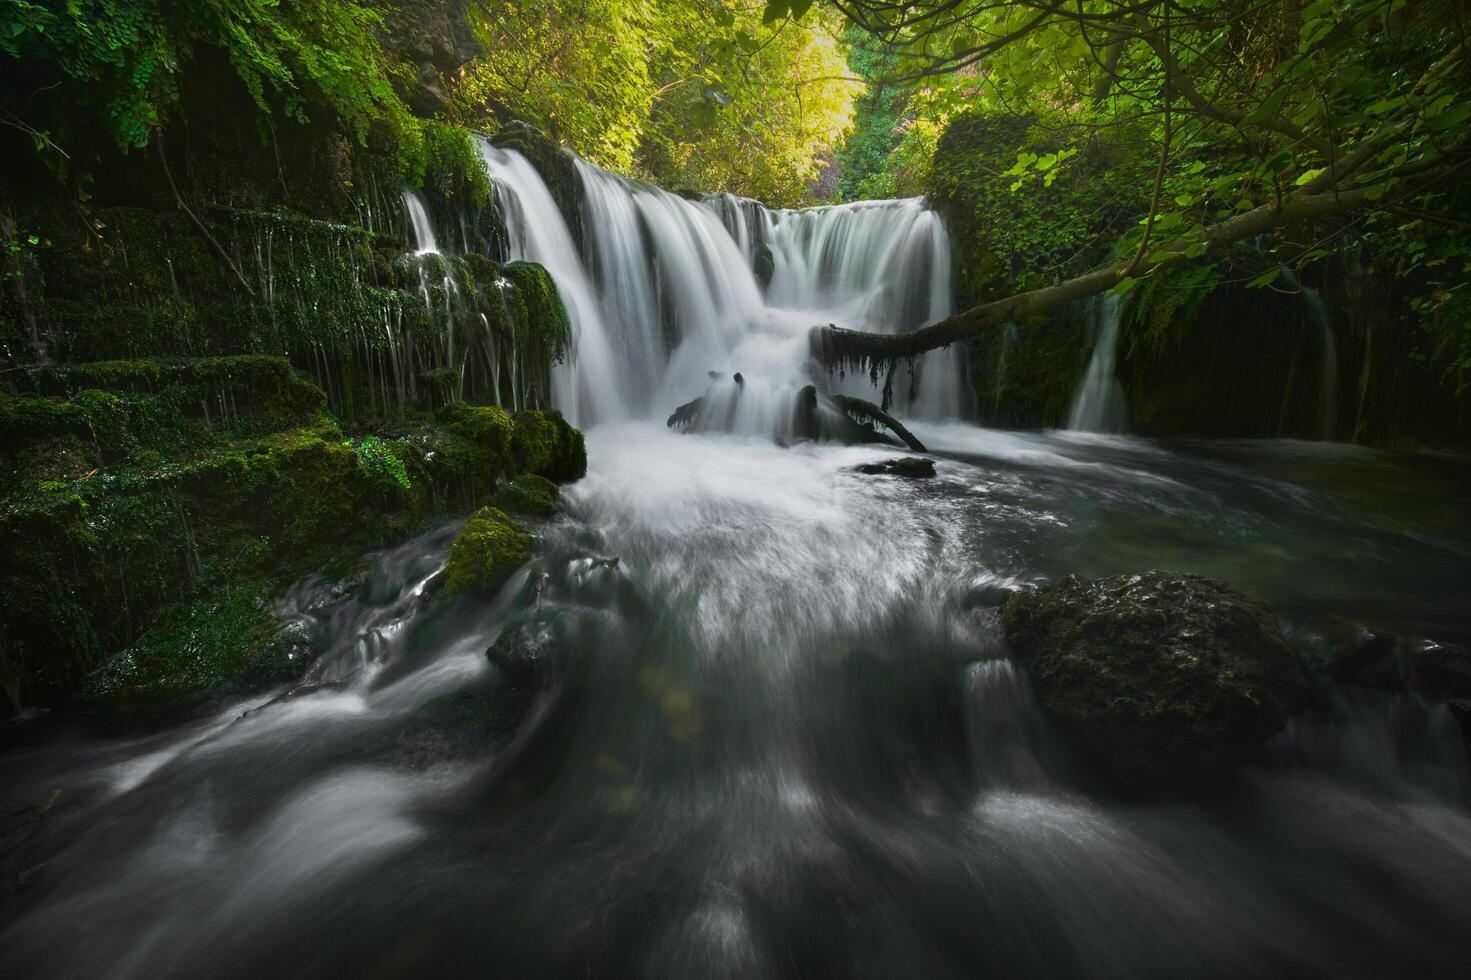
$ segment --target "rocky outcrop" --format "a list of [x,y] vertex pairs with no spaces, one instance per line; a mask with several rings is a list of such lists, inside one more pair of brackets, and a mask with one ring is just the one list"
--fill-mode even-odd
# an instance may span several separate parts
[[405,99],[415,111],[424,115],[434,115],[448,108],[448,97],[442,77],[452,73],[483,52],[466,21],[466,0],[393,0],[383,6],[384,20],[379,32],[380,42],[387,57],[413,66],[413,85],[401,79]]
[[1213,580],[1175,572],[1153,571],[1086,582],[1073,577],[1040,590],[1014,594],[1002,609],[1009,648],[1027,669],[1042,707],[1114,784],[1137,789],[1176,780],[1187,780],[1246,762],[1286,723],[1289,712],[1305,690],[1305,681],[1269,608]]
[[910,478],[926,478],[935,476],[935,468],[933,460],[919,457],[899,457],[872,463],[860,464],[854,467],[854,471],[867,475],[889,475]]

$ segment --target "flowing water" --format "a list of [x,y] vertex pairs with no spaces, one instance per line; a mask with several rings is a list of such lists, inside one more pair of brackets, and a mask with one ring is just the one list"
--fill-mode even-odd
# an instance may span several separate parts
[[1109,433],[1122,433],[1127,428],[1127,409],[1124,391],[1116,375],[1117,347],[1123,307],[1122,296],[1106,295],[1092,302],[1090,314],[1094,344],[1088,367],[1074,395],[1067,428],[1073,430]]
[[[1333,688],[1273,742],[1267,759],[1201,793],[1136,802],[1096,795],[1004,653],[996,608],[1011,590],[1060,577],[1170,567],[1213,575],[1272,602],[1304,651],[1348,618],[1411,636],[1470,641],[1471,522],[1463,509],[1471,466],[1464,458],[1293,442],[1159,443],[1098,434],[996,432],[957,422],[915,422],[937,459],[937,476],[917,482],[853,472],[895,449],[773,441],[777,402],[804,377],[804,333],[815,311],[925,321],[900,257],[849,267],[850,246],[877,256],[907,226],[913,246],[939,250],[931,219],[913,202],[781,216],[721,198],[694,203],[583,171],[592,240],[579,249],[518,157],[486,149],[517,254],[545,261],[568,297],[580,347],[559,394],[588,419],[589,475],[565,489],[563,514],[536,526],[537,555],[496,597],[426,598],[457,526],[451,523],[375,556],[348,581],[304,580],[280,603],[321,652],[304,685],[217,703],[166,723],[43,719],[1,742],[0,974],[62,978],[487,975],[520,977],[1461,976],[1471,950],[1471,827],[1465,754],[1448,711],[1408,695]],[[705,370],[748,372],[731,432],[672,433],[658,415],[711,385]],[[520,709],[483,651],[508,628],[542,638],[549,682]],[[778,261],[768,290],[743,275],[764,244]],[[906,275],[860,299],[819,286]],[[808,260],[809,294],[784,293],[794,255]]]

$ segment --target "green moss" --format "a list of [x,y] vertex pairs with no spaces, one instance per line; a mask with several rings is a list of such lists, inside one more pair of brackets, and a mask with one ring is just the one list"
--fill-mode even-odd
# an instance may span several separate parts
[[535,474],[528,473],[519,475],[499,488],[495,500],[496,504],[504,510],[539,517],[548,517],[555,513],[558,505],[559,489],[555,483]]
[[463,402],[452,402],[441,409],[436,415],[446,429],[470,442],[479,454],[482,465],[488,468],[500,468],[510,456],[515,428],[512,418],[502,409],[492,406],[473,406]]
[[519,567],[531,557],[532,540],[519,523],[500,510],[492,507],[485,507],[474,513],[452,544],[446,568],[446,586],[451,593],[497,589]]
[[511,441],[511,456],[520,469],[557,482],[566,482],[578,479],[585,475],[587,463],[585,443],[582,433],[570,425],[557,412],[521,411],[514,416],[514,431]]
[[137,642],[112,658],[90,677],[85,692],[87,698],[139,702],[170,700],[183,696],[283,682],[301,674],[310,660],[311,648],[300,634],[288,628],[270,612],[268,600],[272,588],[268,582],[251,581],[208,594],[192,602],[168,606]]

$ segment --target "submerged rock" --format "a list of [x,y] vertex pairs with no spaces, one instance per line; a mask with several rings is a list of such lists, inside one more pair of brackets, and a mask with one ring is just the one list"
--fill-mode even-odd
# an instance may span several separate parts
[[452,544],[445,570],[447,590],[452,593],[494,590],[504,583],[516,569],[531,557],[532,540],[519,523],[497,508],[485,507],[473,514]]
[[1213,580],[1176,572],[1152,571],[1085,582],[1073,577],[1037,591],[1014,594],[1003,607],[1003,623],[1012,652],[1026,666],[1042,706],[1120,784],[1131,788],[1242,764],[1285,725],[1291,707],[1305,689],[1305,681],[1268,607]]
[[898,457],[874,463],[861,464],[853,468],[857,472],[869,475],[891,475],[910,478],[926,478],[935,476],[935,466],[932,460],[919,457]]
[[512,688],[524,688],[534,686],[545,676],[554,656],[556,644],[550,624],[542,619],[521,620],[508,625],[486,651],[486,657],[504,676]]

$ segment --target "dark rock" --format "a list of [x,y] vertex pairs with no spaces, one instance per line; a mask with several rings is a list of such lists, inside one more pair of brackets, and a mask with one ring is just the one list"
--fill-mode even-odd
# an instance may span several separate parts
[[1307,685],[1269,608],[1213,580],[1175,572],[1155,571],[1085,582],[1073,577],[1038,591],[1013,594],[1002,610],[1009,647],[1027,668],[1042,706],[1118,784],[1131,789],[1172,779],[1191,778],[1246,762],[1282,727]]
[[734,382],[739,386],[744,386],[744,377],[740,372],[736,372],[733,376]]
[[1375,631],[1362,625],[1356,631],[1352,642],[1334,656],[1325,666],[1326,672],[1337,681],[1379,688],[1397,689],[1402,686],[1395,654],[1399,641],[1394,635]]
[[545,677],[555,655],[557,645],[550,623],[542,618],[518,621],[506,626],[486,652],[487,659],[502,673],[513,688],[524,688],[538,685]]
[[891,475],[909,478],[926,478],[935,476],[935,466],[932,460],[919,457],[899,457],[875,463],[861,464],[853,468],[857,472],[869,475]]
[[1411,685],[1422,694],[1435,700],[1471,700],[1471,649],[1427,640],[1417,644],[1408,654],[1408,672]]
[[1471,750],[1471,699],[1454,699],[1446,702],[1446,706],[1460,730],[1463,744]]

